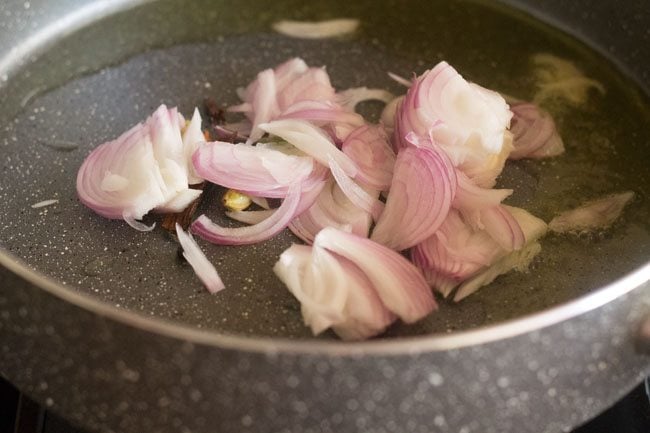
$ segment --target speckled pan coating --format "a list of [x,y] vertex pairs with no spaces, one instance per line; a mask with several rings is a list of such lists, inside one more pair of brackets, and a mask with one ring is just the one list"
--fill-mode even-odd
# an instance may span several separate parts
[[[428,65],[431,58],[450,58],[471,76],[484,77],[487,73],[457,52],[478,56],[471,36],[456,38],[457,49],[429,53],[426,63],[404,45],[388,48],[383,37],[323,42],[295,42],[275,36],[246,33],[292,9],[297,17],[310,17],[309,6],[329,17],[328,5],[310,6],[288,1],[242,19],[242,10],[255,10],[256,1],[242,2],[239,9],[197,4],[179,7],[174,1],[161,1],[91,27],[50,51],[33,46],[25,62],[3,62],[17,57],[11,47],[48,27],[56,18],[72,10],[89,23],[100,14],[145,2],[59,1],[3,2],[0,13],[12,19],[0,21],[0,151],[3,158],[0,180],[0,245],[11,253],[0,261],[12,270],[0,270],[0,373],[57,412],[93,430],[123,432],[162,431],[338,432],[343,431],[556,432],[583,422],[620,397],[649,372],[649,359],[634,353],[634,335],[641,319],[650,313],[648,267],[616,290],[629,293],[578,317],[537,331],[524,323],[471,332],[456,332],[517,318],[574,299],[643,265],[649,256],[646,148],[634,147],[635,119],[616,119],[630,124],[626,134],[608,131],[616,149],[629,142],[635,158],[577,151],[579,143],[568,143],[580,157],[570,163],[556,162],[540,171],[538,164],[511,164],[504,180],[521,187],[514,201],[547,218],[555,211],[543,195],[573,188],[585,194],[599,191],[583,178],[590,176],[620,188],[641,188],[641,200],[634,203],[633,216],[605,235],[571,242],[549,237],[544,246],[548,259],[537,261],[531,275],[510,275],[500,280],[498,291],[485,290],[457,306],[445,303],[440,313],[413,327],[396,326],[386,336],[400,338],[351,346],[316,340],[293,342],[278,337],[307,338],[296,303],[268,271],[279,253],[295,239],[287,233],[270,242],[246,249],[206,248],[231,289],[211,298],[199,287],[190,270],[176,260],[174,241],[160,234],[137,234],[121,223],[102,220],[77,203],[73,190],[75,169],[90,149],[146,115],[161,102],[176,103],[186,114],[206,93],[234,103],[233,86],[245,84],[257,71],[298,53],[314,64],[327,64],[336,86],[368,84],[400,90],[384,76],[384,70],[403,72]],[[535,1],[538,15],[553,16],[563,27],[573,27],[611,54],[647,90],[649,15],[640,1],[613,8],[614,2],[601,2],[583,14],[585,4]],[[493,76],[488,84],[505,90],[522,71],[514,67],[509,76]],[[540,46],[563,50],[563,43],[530,36],[531,51]],[[363,4],[343,4],[336,13],[360,14]],[[572,133],[586,123],[579,116],[561,127]],[[435,17],[413,25],[415,33],[426,34]],[[47,282],[13,261],[15,257],[50,278]],[[620,179],[607,169],[624,163],[628,176]],[[54,197],[59,203],[32,210],[30,205]],[[611,143],[595,130],[588,138],[608,147]],[[612,30],[612,38],[602,45],[603,20]],[[566,173],[569,167],[577,173],[557,181],[549,173]],[[179,16],[190,16],[195,26],[178,26]],[[518,46],[516,38],[503,38],[504,48]],[[444,33],[438,33],[441,47],[449,46]],[[556,206],[574,205],[569,197]],[[396,31],[401,25],[397,18],[390,21]],[[52,41],[64,30],[53,28]],[[206,203],[204,212],[219,214]],[[393,10],[402,2],[385,2]]]
[[[356,355],[350,345],[334,344],[308,347],[297,344],[289,349],[285,341],[260,341],[258,347],[235,347],[239,343],[210,334],[194,335],[186,339],[143,330],[76,307],[6,272],[0,273],[0,283],[14,292],[0,292],[0,372],[29,394],[72,421],[101,432],[212,432],[291,433],[358,431],[378,432],[551,433],[566,431],[592,417],[625,394],[649,372],[649,358],[635,354],[633,336],[641,319],[650,312],[650,288],[647,284],[595,310],[559,324],[487,344],[444,350],[429,350],[430,340],[402,341],[400,347],[359,347]],[[382,349],[398,353],[381,354]]]

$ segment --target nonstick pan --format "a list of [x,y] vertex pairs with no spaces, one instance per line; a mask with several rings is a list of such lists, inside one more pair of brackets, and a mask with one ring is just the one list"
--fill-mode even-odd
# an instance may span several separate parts
[[[641,329],[650,309],[649,272],[648,133],[649,13],[641,2],[604,2],[584,8],[589,2],[498,3],[425,1],[393,2],[279,2],[163,1],[59,1],[5,2],[0,7],[0,145],[3,166],[0,175],[0,373],[32,396],[78,424],[100,431],[240,431],[263,432],[354,431],[555,432],[578,425],[614,402],[650,371]],[[215,296],[207,294],[190,269],[177,258],[177,243],[162,230],[140,234],[122,222],[102,220],[77,200],[74,185],[77,168],[91,149],[144,118],[161,103],[176,105],[187,115],[209,95],[224,106],[237,102],[235,88],[246,85],[261,70],[295,56],[326,67],[336,88],[365,85],[403,92],[385,73],[417,74],[445,58],[470,79],[513,96],[531,98],[534,87],[529,56],[545,51],[574,61],[583,71],[606,86],[607,93],[580,107],[550,106],[567,145],[567,154],[551,161],[510,163],[499,182],[517,189],[510,201],[548,220],[560,210],[608,193],[633,190],[637,197],[611,230],[579,236],[548,236],[543,242],[543,252],[527,273],[508,274],[460,303],[441,301],[441,311],[412,326],[397,324],[372,342],[344,344],[329,333],[313,338],[301,322],[299,305],[269,270],[282,251],[297,240],[288,232],[256,246],[232,248],[203,245],[229,288]],[[282,18],[315,19],[354,16],[362,21],[361,33],[341,39],[308,41],[288,38],[271,32],[271,23]],[[220,220],[219,188],[209,188],[199,211]],[[48,198],[59,202],[39,209],[30,206]],[[373,116],[380,107],[369,104],[363,109]]]

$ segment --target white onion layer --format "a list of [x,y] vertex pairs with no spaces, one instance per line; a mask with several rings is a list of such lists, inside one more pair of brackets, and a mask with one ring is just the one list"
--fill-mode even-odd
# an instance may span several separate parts
[[605,229],[612,225],[621,215],[625,206],[634,198],[635,194],[631,190],[627,192],[616,194],[603,198],[587,202],[575,209],[564,212],[554,218],[549,224],[550,230],[557,233],[576,232],[584,232],[601,229]]
[[334,159],[348,176],[353,178],[357,175],[358,169],[355,164],[347,155],[340,151],[324,131],[308,122],[300,120],[289,120],[280,120],[258,126],[268,133],[281,138],[315,159],[323,165],[328,167],[330,158]]
[[430,289],[419,270],[410,262],[400,254],[369,239],[363,238],[328,227],[320,231],[314,242],[314,246],[321,247],[346,258],[355,264],[366,276],[372,284],[386,307],[407,323],[412,323],[419,320],[438,307]]
[[189,190],[189,151],[196,145],[192,130],[200,129],[200,118],[196,111],[192,123],[192,129],[186,134],[187,140],[185,144],[181,132],[184,121],[175,108],[169,109],[163,104],[144,123],[138,124],[113,141],[107,142],[94,149],[80,167],[77,177],[77,192],[81,202],[105,218],[122,219],[138,230],[146,230],[151,228],[136,222],[153,209],[163,212],[176,212],[194,200],[201,191]]
[[283,20],[274,23],[272,27],[277,32],[290,37],[305,39],[320,39],[336,37],[352,33],[357,29],[360,23],[358,19],[342,18],[337,19],[318,21],[305,21]]
[[312,247],[293,245],[283,253],[273,269],[276,274],[300,302],[303,319],[315,335],[331,327],[343,340],[356,340],[368,338],[382,332],[396,317],[384,306],[371,283],[361,270],[349,261],[318,246]]
[[176,223],[176,233],[180,244],[183,250],[183,255],[210,293],[216,293],[226,288],[216,269],[209,261],[196,242],[190,234],[183,231],[180,225]]

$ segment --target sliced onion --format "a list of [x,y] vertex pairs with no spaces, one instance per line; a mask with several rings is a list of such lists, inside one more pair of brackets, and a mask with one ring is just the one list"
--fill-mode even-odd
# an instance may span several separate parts
[[183,250],[183,255],[194,270],[196,274],[206,287],[210,293],[216,293],[224,289],[225,287],[216,269],[208,260],[196,242],[190,234],[183,231],[180,225],[176,223],[176,234]]
[[396,115],[397,109],[402,102],[405,96],[399,96],[388,103],[384,108],[381,114],[380,119],[380,123],[384,128],[387,134],[393,137],[391,143],[394,150],[398,150],[400,147],[394,141],[395,134],[394,132]]
[[33,204],[32,203],[31,208],[36,209],[53,205],[59,202],[59,199],[47,199],[49,200],[44,200]]
[[206,141],[205,137],[202,130],[202,120],[198,109],[196,107],[191,120],[187,125],[182,135],[183,144],[185,155],[185,159],[187,163],[188,181],[190,185],[202,183],[204,179],[197,174],[192,163],[192,155],[198,148],[200,144]]
[[528,247],[545,234],[547,227],[544,222],[522,209],[505,206],[501,206],[512,218],[523,233],[523,247],[514,252],[499,245],[488,231],[476,228],[466,222],[462,214],[453,209],[439,230],[432,236],[414,247],[411,251],[412,260],[422,271],[429,283],[446,297],[460,284],[461,288],[455,298],[457,300],[468,295],[482,286],[489,283],[497,276],[515,267],[525,267],[532,257]]
[[286,227],[297,214],[301,197],[300,183],[291,186],[285,199],[279,208],[275,210],[271,216],[257,224],[245,227],[229,228],[220,226],[214,223],[206,215],[201,215],[191,226],[192,232],[213,243],[227,245],[240,245],[256,243],[270,238],[274,236]]
[[105,175],[101,182],[100,187],[102,191],[109,192],[117,192],[125,190],[129,184],[129,179],[119,175],[114,174],[110,170],[106,170]]
[[290,84],[308,72],[310,68],[303,59],[296,57],[288,60],[274,68],[274,72],[280,89],[283,89]]
[[325,129],[337,144],[342,142],[354,129],[365,123],[362,116],[356,113],[344,110],[344,108],[329,101],[300,101],[292,105],[279,116],[277,120],[298,120],[307,121],[315,126]]
[[186,152],[180,132],[182,118],[175,109],[168,109],[162,104],[145,123],[136,125],[115,140],[100,145],[88,156],[80,168],[77,177],[77,192],[81,202],[104,217],[115,219],[123,219],[139,230],[147,230],[152,228],[136,221],[153,209],[164,211],[177,208],[188,201],[190,196],[197,193],[188,193],[188,165],[186,159]]
[[450,277],[448,277],[441,273],[433,269],[420,269],[427,283],[445,298],[448,298],[449,296],[458,285],[459,283],[458,279]]
[[[285,112],[290,107],[301,101],[328,101],[333,102],[335,99],[335,91],[330,82],[330,80],[325,68],[310,67],[303,73],[297,76],[287,77],[285,86],[279,89],[277,97],[281,112]],[[281,80],[280,73],[277,72],[278,80]]]
[[255,204],[263,209],[267,209],[266,210],[270,209],[270,206],[268,201],[265,197],[251,196],[250,197],[251,201]]
[[508,209],[509,207],[501,205],[500,202],[511,194],[512,190],[483,189],[473,184],[462,172],[457,171],[458,185],[457,193],[452,205],[456,209],[460,210],[466,221],[476,229],[484,230],[503,248],[509,251],[521,248],[525,241],[522,229]]
[[251,143],[258,140],[262,135],[258,125],[278,118],[293,105],[302,101],[335,101],[335,92],[324,68],[309,68],[302,59],[294,58],[278,66],[274,69],[268,69],[259,73],[257,77],[245,90],[241,91],[240,96],[244,102],[238,106],[230,107],[228,111],[244,113],[252,123],[250,127],[251,133],[247,143]]
[[537,240],[544,236],[548,232],[549,226],[544,221],[521,208],[504,205],[501,206],[514,218],[524,234],[525,243],[527,244]]
[[384,305],[391,311],[407,323],[416,322],[438,307],[431,291],[423,277],[416,267],[400,254],[370,240],[329,227],[320,231],[314,242],[314,247],[322,247],[351,261],[362,271],[374,287]]
[[499,205],[481,210],[480,215],[481,224],[485,230],[501,247],[507,251],[517,250],[524,246],[526,241],[524,233],[521,227],[507,207],[503,205]]
[[277,32],[290,37],[305,39],[319,39],[330,38],[345,35],[356,31],[360,23],[358,19],[341,18],[321,21],[304,21],[282,20],[274,23],[272,27]]
[[364,125],[352,132],[345,140],[342,145],[342,151],[352,159],[359,168],[359,172],[356,178],[361,184],[369,188],[381,191],[388,190],[393,176],[393,169],[395,162],[395,155],[388,142],[388,139],[382,127],[376,126]]
[[396,82],[408,88],[412,85],[412,80],[409,80],[402,76],[392,72],[388,72],[387,75]]
[[481,287],[490,283],[498,276],[508,272],[514,269],[521,271],[525,271],[532,260],[541,250],[541,245],[537,242],[547,231],[548,227],[545,222],[522,209],[508,206],[502,206],[515,220],[517,224],[521,229],[524,235],[524,243],[522,247],[513,251],[505,250],[499,255],[495,262],[467,280],[459,287],[454,297],[454,301],[458,301],[475,292]]
[[155,228],[156,224],[154,223],[149,226],[141,222],[136,220],[133,216],[125,212],[122,218],[130,227],[138,231],[143,232],[147,232],[151,231]]
[[383,89],[372,89],[365,87],[359,87],[355,88],[352,88],[342,91],[337,94],[337,99],[339,103],[349,111],[355,111],[357,105],[362,102],[373,100],[383,102],[387,104],[395,98],[395,95]]
[[[475,230],[463,220],[461,214],[452,210],[443,224],[433,237],[437,238],[437,243],[445,249],[446,253],[453,256],[457,259],[480,266],[486,266],[490,264],[498,253],[499,247],[486,231]],[[431,251],[421,248],[423,256],[428,259],[432,259]],[[428,261],[433,264],[433,259]]]
[[352,232],[353,229],[351,225],[346,223],[338,223],[338,221],[329,222],[330,216],[323,212],[323,208],[317,207],[305,212],[290,223],[289,228],[292,232],[295,235],[308,245],[312,245],[316,235],[325,227],[333,227],[346,232]]
[[443,147],[455,165],[459,165],[472,158],[478,164],[487,155],[500,153],[505,133],[512,115],[502,97],[496,93],[467,82],[447,62],[441,62],[432,70],[426,72],[415,80],[398,108],[395,129],[395,138],[397,147],[406,147],[410,145],[405,137],[410,131],[419,136],[431,135],[434,142]]
[[260,125],[260,128],[269,133],[283,139],[313,158],[325,166],[328,166],[330,157],[336,161],[347,175],[353,178],[357,175],[358,169],[352,160],[346,155],[338,149],[328,136],[319,128],[307,122],[299,120],[279,120],[266,124]]
[[356,113],[346,111],[341,107],[329,101],[313,101],[301,101],[292,105],[279,116],[278,119],[287,119],[302,120],[311,122],[317,126],[323,127],[330,123],[337,124],[344,124],[352,126],[360,126],[365,123],[363,117]]
[[324,185],[323,180],[319,185],[315,186],[309,191],[302,192],[300,183],[295,183],[290,186],[287,194],[280,207],[275,210],[268,218],[256,224],[244,227],[230,228],[220,226],[211,221],[207,216],[201,215],[191,226],[193,232],[212,243],[227,245],[240,245],[257,243],[269,239],[284,229],[297,216],[313,205]]
[[458,182],[458,188],[452,204],[454,208],[466,210],[479,210],[498,205],[506,198],[512,194],[513,190],[509,189],[488,189],[477,186],[461,171],[457,169],[456,174]]
[[350,290],[345,309],[344,321],[333,326],[334,332],[344,340],[362,340],[382,333],[393,322],[398,318],[383,303],[375,288],[362,270],[352,262],[338,255],[336,257],[339,263],[344,270],[347,282],[354,284],[354,288]]
[[[249,113],[253,111],[253,107],[251,102],[245,102],[243,103],[228,107],[227,110],[228,112],[241,113]],[[239,97],[243,99],[247,97],[248,93],[240,88],[238,88],[237,91]],[[257,81],[254,81],[253,84],[257,85]],[[246,126],[250,129],[250,125]],[[252,95],[254,93],[249,93]],[[225,129],[230,129],[229,127]]]
[[264,209],[266,210],[250,211],[227,211],[225,212],[228,217],[234,220],[251,225],[260,223],[271,216],[276,210],[270,209]]
[[360,186],[355,183],[344,171],[334,159],[330,157],[329,166],[332,174],[341,190],[352,203],[371,215],[376,222],[379,219],[384,209],[384,204],[378,200],[378,192],[371,194],[366,191]]
[[495,186],[498,177],[504,169],[506,161],[514,148],[513,144],[513,136],[508,130],[504,134],[504,141],[500,152],[496,154],[487,154],[478,159],[474,158],[467,158],[464,163],[457,166],[462,171],[478,186],[486,188],[491,188]]
[[432,235],[440,226],[447,216],[456,192],[457,184],[455,171],[450,162],[444,154],[433,147],[410,147],[401,150],[397,157],[394,169],[394,174],[384,210],[373,231],[371,239],[381,244],[398,251],[412,247]]
[[252,146],[222,142],[211,142],[203,145],[194,153],[193,161],[196,172],[205,179],[222,186],[244,192],[249,195],[276,198],[283,198],[292,184],[302,183],[303,190],[309,190],[316,184],[321,182],[325,173],[324,168],[315,163],[311,157],[303,156],[289,155],[267,146]]
[[289,249],[285,250],[274,267],[274,271],[300,303],[305,323],[311,328],[314,335],[318,335],[331,326],[342,321],[349,290],[345,277],[334,257],[321,248],[315,249],[301,245],[292,245]]
[[319,195],[317,201],[308,209],[292,221],[289,227],[294,234],[309,244],[313,243],[315,237],[323,228],[334,227],[340,230],[353,233],[359,236],[367,237],[372,219],[369,213],[361,209],[347,198],[333,179],[330,179]]
[[167,213],[177,213],[181,212],[189,206],[193,202],[202,194],[202,189],[187,189],[182,191],[181,191],[169,200],[156,208],[157,212],[159,210],[163,211]]
[[537,242],[531,242],[518,251],[514,251],[498,260],[491,266],[465,282],[459,287],[454,296],[454,301],[457,302],[477,291],[481,287],[490,283],[500,275],[510,272],[513,269],[525,270],[532,260],[541,250],[541,245]]
[[510,130],[514,137],[514,149],[509,156],[510,159],[534,158],[544,158],[556,156],[564,153],[564,144],[556,128],[554,120],[548,112],[531,103],[513,103],[510,108],[513,114]]
[[274,73],[269,69],[259,73],[257,77],[258,86],[251,103],[253,115],[252,120],[253,125],[249,136],[246,143],[250,144],[255,142],[265,134],[259,127],[259,124],[267,122],[276,116],[280,111],[277,100],[277,91]]
[[476,230],[466,223],[458,211],[452,210],[436,233],[411,249],[411,256],[414,263],[423,270],[428,282],[442,294],[447,297],[456,286],[483,268],[488,266],[497,258],[503,255],[503,251],[490,235],[481,230]]
[[316,335],[330,327],[344,340],[357,340],[367,338],[382,332],[395,318],[382,303],[371,283],[359,269],[345,258],[332,254],[320,247],[313,248],[299,245],[293,245],[283,253],[274,267],[274,272],[287,286],[300,302],[304,321]]
[[621,215],[624,208],[634,197],[634,192],[629,191],[587,202],[575,209],[564,212],[557,216],[549,223],[549,227],[552,231],[557,233],[576,232],[583,232],[601,229],[605,229],[612,225]]
[[152,115],[147,121],[148,130],[151,140],[153,148],[154,156],[159,166],[160,173],[167,187],[177,192],[183,191],[188,188],[187,162],[181,132],[181,126],[184,126],[184,120],[180,117],[176,108],[168,109],[162,104]]

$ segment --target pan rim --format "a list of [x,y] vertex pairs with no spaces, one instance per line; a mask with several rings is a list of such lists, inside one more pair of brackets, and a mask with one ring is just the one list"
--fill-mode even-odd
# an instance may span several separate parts
[[174,322],[163,318],[147,316],[109,304],[84,293],[76,292],[41,273],[31,269],[18,258],[0,247],[0,265],[36,287],[63,301],[96,315],[105,317],[119,324],[172,339],[210,347],[254,353],[275,354],[345,356],[390,355],[417,355],[422,353],[446,351],[480,345],[519,336],[551,326],[597,309],[634,290],[642,290],[650,280],[650,261],[612,282],[576,299],[521,317],[472,329],[450,333],[411,337],[371,340],[359,342],[347,342],[331,340],[296,339],[240,335],[220,333],[215,330],[206,330]]
[[[224,334],[214,330],[204,330],[157,317],[145,316],[136,312],[120,308],[83,293],[76,292],[42,273],[31,269],[21,260],[0,247],[0,265],[36,287],[63,301],[96,315],[100,315],[123,325],[169,338],[212,347],[256,353],[272,353],[341,356],[415,354],[465,348],[518,336],[560,323],[599,308],[612,301],[636,289],[642,290],[650,280],[650,261],[612,282],[575,299],[534,313],[502,322],[447,334],[433,334],[424,336],[384,339],[350,343],[338,341],[308,340]],[[90,23],[130,8],[140,6],[153,0],[122,1],[111,3],[99,0],[90,2],[88,6],[66,16],[66,32],[72,32]],[[0,59],[0,71],[12,72],[13,68],[21,65],[21,61],[28,54],[37,54],[47,46],[50,36],[61,34],[61,22],[43,29],[15,50]],[[588,39],[575,34],[559,23],[550,21],[548,17],[526,11],[535,18],[571,35],[603,55],[603,50]],[[638,83],[621,64],[616,63],[617,68],[622,75]],[[522,12],[515,1],[501,0],[502,4]]]

